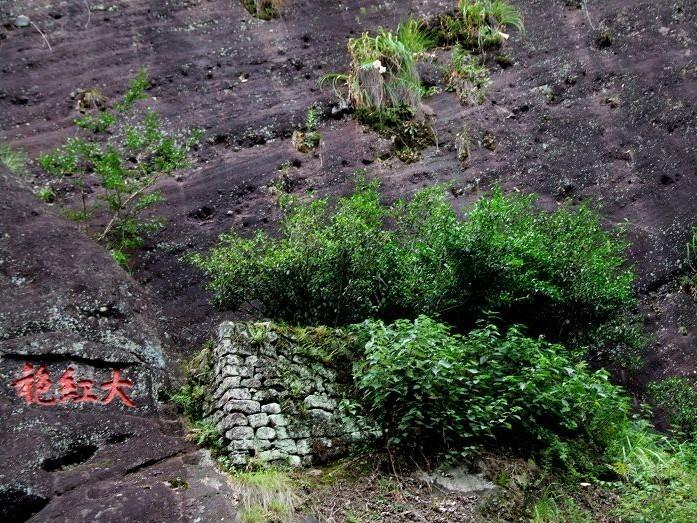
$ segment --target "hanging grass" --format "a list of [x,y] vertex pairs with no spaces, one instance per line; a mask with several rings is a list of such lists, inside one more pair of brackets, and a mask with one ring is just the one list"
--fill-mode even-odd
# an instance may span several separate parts
[[375,36],[368,33],[349,40],[348,49],[351,59],[351,67],[349,73],[325,75],[320,82],[324,83],[331,82],[336,89],[343,83],[347,88],[348,102],[358,111],[382,112],[390,110],[406,110],[416,113],[424,93],[416,63],[418,55],[430,49],[434,44],[432,39],[419,22],[412,19],[399,25],[396,33],[380,28]]

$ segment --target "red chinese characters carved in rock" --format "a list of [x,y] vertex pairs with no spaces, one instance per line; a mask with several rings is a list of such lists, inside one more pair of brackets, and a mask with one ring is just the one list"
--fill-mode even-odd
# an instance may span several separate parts
[[[128,396],[126,389],[133,388],[133,382],[122,377],[121,369],[112,369],[112,378],[96,387],[94,381],[89,379],[77,379],[73,368],[69,367],[62,373],[57,383],[57,393],[53,392],[53,382],[44,364],[40,365],[37,370],[31,363],[25,363],[21,371],[21,376],[9,383],[16,391],[18,397],[24,399],[26,403],[47,406],[65,403],[90,403],[109,404],[115,400],[129,407],[136,407],[135,402]],[[95,391],[97,387],[107,392],[100,398]]]

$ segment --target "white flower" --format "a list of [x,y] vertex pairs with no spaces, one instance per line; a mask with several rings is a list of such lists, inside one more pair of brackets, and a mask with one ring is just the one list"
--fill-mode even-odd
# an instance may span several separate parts
[[375,69],[379,70],[380,75],[381,74],[385,73],[387,69],[384,67],[379,59],[377,59],[372,63],[372,67]]

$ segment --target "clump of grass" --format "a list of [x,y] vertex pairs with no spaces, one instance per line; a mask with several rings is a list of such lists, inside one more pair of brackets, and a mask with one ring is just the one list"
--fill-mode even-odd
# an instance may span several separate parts
[[12,173],[16,175],[22,174],[26,171],[27,158],[26,154],[22,151],[11,147],[5,144],[0,144],[0,163]]
[[453,48],[452,52],[450,72],[447,81],[447,89],[456,92],[461,103],[465,105],[472,105],[481,104],[484,100],[486,94],[486,90],[490,82],[489,74],[486,66],[481,63],[481,59],[473,56],[460,44],[456,44]]
[[249,13],[258,18],[265,20],[271,20],[280,17],[280,10],[285,0],[242,0],[242,3]]
[[442,42],[451,44],[457,42],[462,43],[465,47],[482,51],[499,45],[509,38],[507,31],[510,26],[521,32],[525,30],[521,12],[505,0],[460,0],[456,16],[448,15],[437,18],[437,30]]
[[232,474],[232,479],[241,485],[240,500],[241,509],[240,518],[244,523],[279,522],[291,522],[299,498],[295,492],[295,486],[289,475],[284,471],[268,468],[263,468],[257,471],[239,472]]
[[411,19],[399,25],[395,33],[380,27],[376,35],[365,33],[359,37],[350,39],[348,45],[351,62],[350,72],[343,74],[326,74],[320,81],[320,85],[331,82],[338,94],[340,84],[346,87],[348,102],[355,111],[357,119],[393,141],[395,154],[407,163],[420,159],[420,149],[435,143],[435,134],[428,120],[422,98],[426,93],[421,81],[417,66],[417,60],[420,55],[434,46],[434,40],[421,22]]
[[379,113],[389,109],[417,112],[424,91],[416,64],[416,57],[433,46],[433,40],[418,21],[411,19],[399,25],[395,33],[380,27],[376,35],[365,33],[359,37],[349,39],[348,48],[351,59],[350,73],[325,75],[320,83],[331,81],[335,86],[342,81],[347,86],[349,103],[357,110]]

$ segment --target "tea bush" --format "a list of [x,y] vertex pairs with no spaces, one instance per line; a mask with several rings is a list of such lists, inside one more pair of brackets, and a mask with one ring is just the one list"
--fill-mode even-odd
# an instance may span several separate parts
[[506,195],[497,188],[470,207],[466,220],[461,220],[445,197],[444,187],[423,189],[409,202],[400,201],[389,207],[381,202],[377,183],[361,183],[354,194],[340,199],[332,209],[325,198],[306,203],[285,198],[278,239],[261,232],[248,239],[233,232],[224,235],[209,254],[193,254],[189,259],[207,273],[216,302],[222,307],[237,308],[245,303],[261,309],[266,315],[294,323],[336,325],[357,322],[370,317],[386,319],[413,318],[420,314],[438,316],[451,323],[468,326],[490,309],[511,323],[528,323],[532,329],[559,339],[609,321],[633,305],[632,271],[625,267],[624,250],[626,246],[619,230],[604,231],[596,213],[588,207],[560,208],[551,214],[534,208],[534,196]]
[[572,361],[562,346],[527,337],[515,326],[502,333],[492,324],[477,329],[464,336],[452,333],[450,328],[425,316],[419,316],[415,321],[399,320],[389,326],[378,320],[369,320],[355,327],[364,353],[363,359],[355,365],[354,374],[359,393],[369,412],[379,420],[390,444],[429,449],[465,449],[489,440],[530,441],[534,445],[546,446],[560,438],[579,437],[601,448],[614,438],[616,431],[628,414],[629,401],[619,388],[610,383],[606,371],[589,371],[585,364]]

